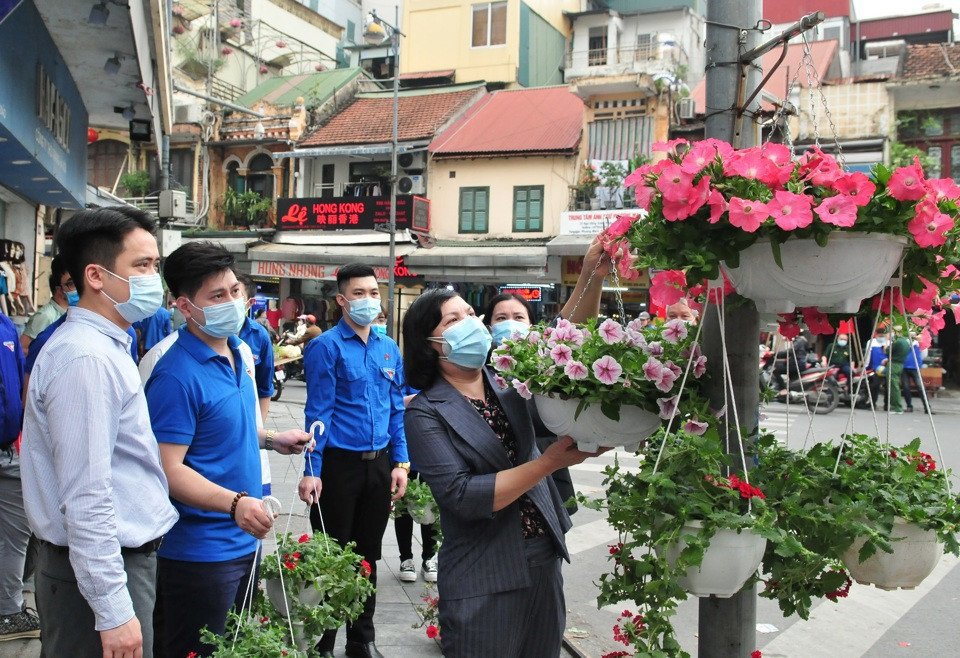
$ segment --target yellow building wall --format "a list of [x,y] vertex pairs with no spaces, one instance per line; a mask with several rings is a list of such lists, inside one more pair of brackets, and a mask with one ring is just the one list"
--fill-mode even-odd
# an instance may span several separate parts
[[[406,36],[401,44],[400,61],[400,73],[405,73],[452,69],[456,70],[455,82],[479,81],[515,83],[519,64],[520,34],[520,0],[508,0],[506,42],[503,46],[471,47],[473,5],[486,3],[450,0],[405,0],[403,10],[403,25]],[[579,10],[579,2],[568,0],[530,0],[525,3],[568,37],[571,29],[562,12]]]
[[[439,239],[480,240],[491,238],[510,238],[521,239],[553,236],[558,234],[560,213],[568,209],[569,197],[569,186],[575,183],[577,160],[576,156],[548,156],[544,157],[506,157],[466,160],[435,160],[431,163],[427,194],[431,200],[431,232]],[[531,186],[544,185],[544,201],[543,232],[513,232],[513,202],[514,186]],[[488,233],[481,234],[459,233],[459,194],[462,187],[490,187]]]

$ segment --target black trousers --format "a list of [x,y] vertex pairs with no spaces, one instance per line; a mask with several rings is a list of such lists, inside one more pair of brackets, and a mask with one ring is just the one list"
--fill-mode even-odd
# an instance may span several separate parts
[[[361,460],[361,453],[329,447],[323,452],[322,486],[319,504],[323,519],[323,526],[328,534],[342,545],[352,541],[356,543],[356,550],[371,566],[370,580],[376,586],[377,562],[380,558],[382,538],[389,518],[390,503],[391,467],[388,449],[372,460]],[[367,600],[360,616],[354,623],[347,625],[347,641],[367,643],[376,640],[373,620],[376,604],[375,592]],[[326,632],[317,646],[320,651],[333,651],[338,630]],[[311,509],[311,524],[314,530],[321,530],[320,515],[314,505]]]

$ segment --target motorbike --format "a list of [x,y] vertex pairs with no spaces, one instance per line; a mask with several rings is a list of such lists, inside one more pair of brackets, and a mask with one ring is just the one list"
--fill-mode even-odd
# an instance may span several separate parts
[[780,402],[803,405],[805,400],[809,408],[816,414],[828,414],[839,406],[841,392],[837,382],[831,374],[830,369],[816,365],[816,356],[808,355],[807,368],[801,371],[799,377],[792,373],[787,386],[787,373],[778,371],[785,370],[786,354],[769,351],[761,357],[760,380],[761,387],[771,387],[776,392],[775,399]]
[[[830,375],[836,380],[839,390],[839,402],[847,406],[854,406],[858,408],[870,408],[871,391],[874,393],[874,400],[878,399],[883,385],[882,378],[873,370],[869,368],[862,368],[854,370],[852,374],[852,386],[848,384],[847,377],[838,366],[830,366]],[[853,395],[856,390],[856,396]]]

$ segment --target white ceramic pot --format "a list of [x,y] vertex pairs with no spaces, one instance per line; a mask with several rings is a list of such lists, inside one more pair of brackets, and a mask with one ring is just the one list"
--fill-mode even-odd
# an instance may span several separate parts
[[[761,562],[768,541],[750,530],[737,531],[723,528],[717,531],[712,538],[699,567],[690,567],[679,582],[687,592],[699,597],[715,596],[721,598],[728,598],[739,592],[747,580],[755,573]],[[681,539],[677,543],[664,547],[657,547],[658,554],[662,554],[673,565],[687,544]],[[683,528],[682,533],[696,534],[702,526],[701,521],[688,521]]]
[[280,579],[276,578],[265,579],[265,587],[267,595],[273,605],[284,618],[289,616],[287,602],[292,596],[291,592],[296,592],[296,597],[304,606],[317,606],[321,599],[321,593],[310,584],[284,579],[283,583],[287,589],[287,595],[285,600]]
[[436,517],[435,513],[433,509],[427,509],[421,514],[415,515],[411,513],[411,516],[415,522],[421,525],[428,525],[432,524],[436,522]]
[[843,561],[853,579],[862,584],[871,584],[883,590],[913,589],[929,575],[938,563],[943,551],[934,531],[925,529],[897,517],[891,535],[892,553],[887,553],[879,549],[863,563],[858,560],[859,552],[866,540],[858,538],[843,555]]
[[724,270],[739,294],[753,300],[761,313],[790,313],[798,307],[814,306],[825,312],[853,313],[858,310],[862,301],[882,290],[898,267],[903,249],[907,242],[906,237],[879,234],[832,232],[826,247],[820,247],[813,239],[789,239],[780,246],[783,269],[775,262],[769,240],[763,238],[740,253],[740,267],[731,268],[724,265]]
[[654,433],[661,423],[659,416],[635,406],[621,406],[620,411],[620,421],[614,421],[603,414],[598,404],[593,404],[585,408],[577,419],[575,416],[580,400],[540,395],[535,396],[537,410],[545,427],[558,436],[569,435],[576,441],[579,450],[593,453],[600,447],[617,447],[622,446],[629,451],[636,451],[642,441]]

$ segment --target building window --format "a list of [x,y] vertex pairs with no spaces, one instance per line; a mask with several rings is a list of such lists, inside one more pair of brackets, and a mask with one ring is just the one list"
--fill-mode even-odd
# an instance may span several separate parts
[[105,139],[94,142],[88,145],[87,154],[87,182],[92,185],[112,190],[120,174],[126,171],[125,167],[127,162],[128,148],[127,144],[116,140]]
[[227,187],[238,193],[243,193],[245,190],[245,182],[244,178],[240,176],[238,171],[239,167],[239,162],[233,161],[227,165]]
[[600,27],[598,28],[590,28],[588,40],[588,66],[601,66],[607,64],[607,27]]
[[951,177],[955,182],[960,183],[960,145],[953,145],[951,148],[951,154],[950,158],[951,162]]
[[655,35],[650,33],[637,34],[637,39],[636,60],[639,61],[655,59],[657,58]]
[[472,42],[472,47],[478,47],[504,45],[506,41],[507,2],[488,2],[473,5]]
[[543,204],[544,186],[519,186],[514,188],[514,205],[513,228],[514,232],[539,232],[543,230]]
[[460,189],[459,210],[459,227],[460,233],[488,233],[489,187],[465,187]]
[[927,148],[927,154],[930,160],[930,165],[929,169],[926,173],[928,178],[941,178],[942,156],[942,147],[938,146],[932,146]]
[[274,177],[272,169],[273,163],[272,156],[262,153],[252,158],[248,167],[248,173],[246,179],[246,189],[249,191],[255,191],[262,197],[266,199],[273,199]]

